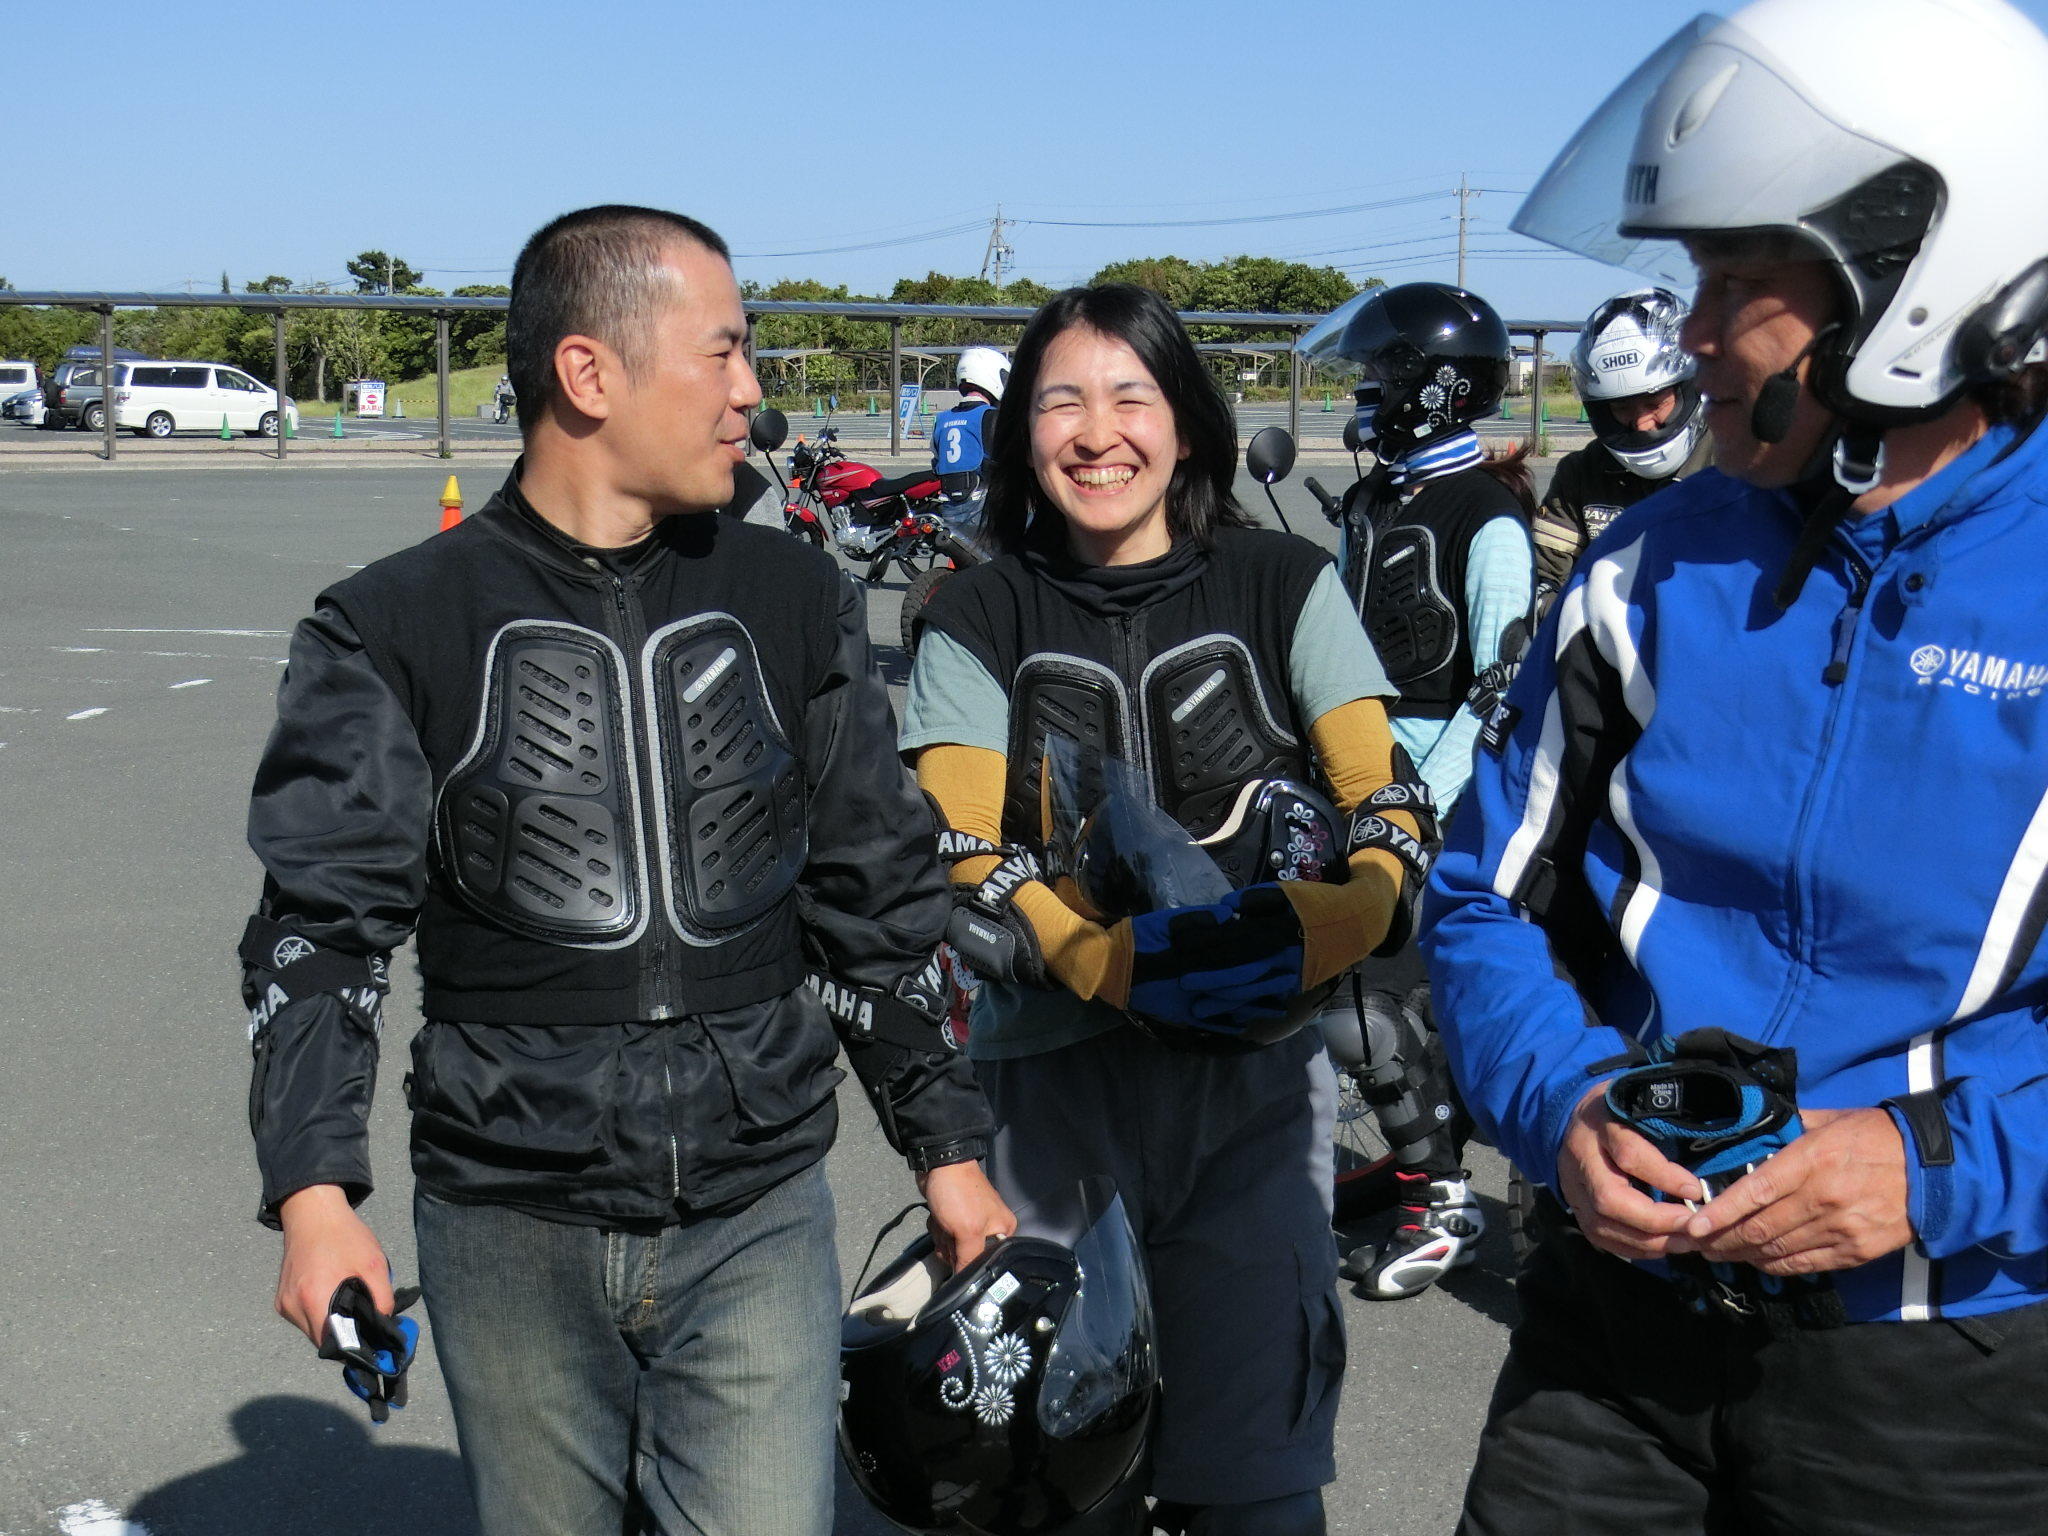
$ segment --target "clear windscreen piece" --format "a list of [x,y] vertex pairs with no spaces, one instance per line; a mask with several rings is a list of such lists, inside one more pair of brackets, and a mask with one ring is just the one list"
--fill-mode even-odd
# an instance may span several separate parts
[[1133,764],[1055,732],[1045,737],[1044,778],[1049,819],[1045,846],[1057,890],[1061,875],[1070,880],[1087,914],[1100,921],[1219,901],[1233,889],[1229,878],[1181,825],[1154,804],[1145,777]]
[[1338,354],[1337,349],[1353,317],[1376,293],[1377,289],[1367,289],[1340,305],[1297,341],[1296,351],[1322,373],[1333,378],[1353,377],[1360,372],[1359,364]]
[[1149,1290],[1123,1203],[1112,1180],[1098,1175],[1081,1183],[1058,1211],[1019,1212],[1020,1234],[1049,1236],[1073,1251],[1079,1272],[1078,1290],[1061,1317],[1050,1349],[1037,1409],[1040,1425],[1050,1436],[1061,1437],[1096,1427],[1103,1415],[1149,1390],[1157,1373],[1150,1346],[1153,1335]]
[[1673,240],[1630,237],[1620,233],[1626,179],[1645,110],[1678,65],[1711,30],[1724,24],[1719,17],[1704,13],[1684,25],[1621,83],[1578,130],[1527,195],[1509,224],[1514,232],[1570,252],[1642,274],[1684,293],[1692,287],[1696,274],[1684,247]]

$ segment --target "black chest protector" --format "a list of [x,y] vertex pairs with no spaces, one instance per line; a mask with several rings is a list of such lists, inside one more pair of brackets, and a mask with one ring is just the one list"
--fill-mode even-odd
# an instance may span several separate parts
[[475,740],[444,783],[435,816],[442,866],[466,905],[526,937],[557,945],[604,949],[633,943],[646,931],[655,905],[649,884],[658,883],[663,917],[683,942],[704,946],[731,938],[770,912],[792,887],[807,854],[801,767],[774,710],[750,634],[732,615],[708,612],[657,629],[630,662],[609,637],[571,623],[523,621],[505,626],[491,644],[479,693]]
[[1343,578],[1381,663],[1400,695],[1389,714],[1448,719],[1469,692],[1475,679],[1464,595],[1471,541],[1483,524],[1500,515],[1522,516],[1520,507],[1498,483],[1478,469],[1424,483],[1406,499],[1377,474],[1357,484],[1345,502]]

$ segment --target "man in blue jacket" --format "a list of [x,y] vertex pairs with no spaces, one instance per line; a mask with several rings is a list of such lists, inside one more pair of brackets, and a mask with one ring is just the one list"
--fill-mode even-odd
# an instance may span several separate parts
[[[1546,1191],[1515,1330],[1466,1498],[1466,1532],[1983,1532],[2048,1529],[2048,957],[2035,944],[2048,915],[2048,487],[2048,374],[2039,361],[2048,304],[2048,40],[2002,0],[1761,0],[1686,28],[1618,90],[1531,194],[1518,230],[1611,261],[1684,248],[1700,284],[1683,342],[1697,357],[1717,466],[1627,512],[1593,545],[1484,734],[1470,802],[1433,877],[1425,943],[1453,1069],[1479,1122]],[[1712,1185],[1689,1144],[1618,1119],[1604,1092],[1636,1051],[1660,1057],[1707,1028],[1740,1037],[1745,1060],[1795,1064],[1799,1118]],[[1621,219],[1600,232],[1588,209],[1626,188]]]

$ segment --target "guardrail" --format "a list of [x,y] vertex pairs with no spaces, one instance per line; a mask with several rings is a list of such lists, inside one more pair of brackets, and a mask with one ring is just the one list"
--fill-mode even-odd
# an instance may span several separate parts
[[[217,294],[0,290],[0,307],[69,308],[99,314],[103,379],[110,378],[114,356],[112,313],[119,308],[230,308],[274,317],[275,384],[280,400],[289,395],[285,324],[292,311],[363,309],[428,314],[436,321],[436,366],[439,457],[451,459],[449,387],[449,318],[456,313],[503,311],[510,305],[507,298],[360,294]],[[1022,326],[1037,312],[1033,307],[894,303],[883,301],[827,301],[749,300],[746,305],[750,323],[748,353],[753,358],[751,322],[762,315],[804,315],[889,323],[892,402],[902,383],[903,323],[919,319],[962,320]],[[1315,314],[1185,310],[1180,316],[1184,323],[1252,330],[1288,330],[1298,338],[1325,317]],[[1533,338],[1532,408],[1529,437],[1532,450],[1542,446],[1544,347],[1549,335],[1578,332],[1577,321],[1508,321],[1509,333]],[[1300,437],[1301,370],[1290,368],[1289,431]],[[115,412],[104,409],[104,459],[113,460],[117,453]],[[890,453],[901,452],[901,417],[892,412]],[[288,454],[289,438],[281,422],[275,448],[279,460]]]

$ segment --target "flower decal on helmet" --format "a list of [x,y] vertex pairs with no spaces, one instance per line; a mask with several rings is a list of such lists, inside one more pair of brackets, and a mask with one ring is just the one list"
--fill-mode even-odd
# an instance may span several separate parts
[[1007,1388],[1014,1385],[1026,1375],[1031,1365],[1031,1352],[1024,1340],[1014,1334],[1008,1334],[992,1341],[983,1355],[982,1366],[989,1379],[998,1386]]
[[997,1427],[1007,1424],[1014,1414],[1015,1404],[1012,1394],[1006,1387],[987,1385],[974,1395],[973,1404],[976,1418],[984,1424]]

